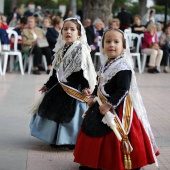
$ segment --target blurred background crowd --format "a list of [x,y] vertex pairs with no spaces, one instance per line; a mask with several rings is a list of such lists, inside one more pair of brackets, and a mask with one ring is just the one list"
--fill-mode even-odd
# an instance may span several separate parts
[[[145,0],[145,14],[143,11],[143,6],[137,7],[141,2],[135,1],[130,4],[128,0],[123,0],[118,2],[113,0],[107,1],[86,1],[78,10],[78,4],[72,0],[70,4],[66,4],[60,3],[57,9],[52,7],[48,9],[47,7],[50,2],[38,3],[38,1],[34,2],[27,2],[27,7],[23,4],[13,7],[11,11],[4,8],[6,12],[1,12],[0,17],[0,26],[1,52],[14,50],[14,36],[8,36],[10,30],[14,30],[17,34],[17,48],[22,53],[23,61],[26,60],[26,55],[32,58],[32,64],[31,73],[33,74],[40,75],[44,71],[49,74],[54,53],[53,50],[55,47],[61,26],[64,20],[70,17],[74,17],[81,21],[85,27],[88,43],[91,48],[91,56],[97,72],[101,64],[99,50],[100,41],[104,31],[108,28],[118,28],[125,32],[125,34],[136,34],[140,36],[140,40],[138,38],[133,38],[133,43],[130,42],[130,53],[140,53],[141,57],[141,62],[135,62],[137,68],[142,67],[147,67],[147,73],[158,73],[162,72],[169,73],[170,41],[170,23],[169,16],[167,15],[169,8],[168,9],[169,2],[165,0],[164,2],[160,1],[154,1],[158,3],[162,3],[162,10],[160,4],[159,7],[153,6],[147,7],[147,4]],[[6,71],[11,71],[9,64],[5,69],[2,63],[2,71],[4,75]],[[144,63],[142,54],[147,55],[146,63]],[[140,44],[139,49],[137,49],[137,41],[140,41]],[[29,70],[28,66],[24,65],[25,71]],[[167,11],[163,14],[158,14],[159,9],[161,12]],[[2,61],[3,61],[3,53],[0,53]],[[46,67],[42,64],[45,59]],[[134,8],[142,10],[135,11]],[[145,70],[139,70],[140,73]],[[138,65],[141,63],[141,66]]]

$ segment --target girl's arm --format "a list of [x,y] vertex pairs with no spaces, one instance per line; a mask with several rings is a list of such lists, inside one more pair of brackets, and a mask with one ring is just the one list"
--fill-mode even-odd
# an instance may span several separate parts
[[[116,80],[116,82],[113,81],[113,83],[116,83],[115,91],[111,96],[109,100],[109,102],[113,107],[115,109],[121,104],[128,93],[130,88],[131,78],[131,74],[132,74],[130,70],[123,70],[125,71],[121,71],[116,74],[114,80]],[[112,85],[112,82],[111,83]]]
[[111,109],[117,109],[117,107],[121,104],[128,93],[130,88],[131,76],[131,71],[129,70],[124,70],[119,72],[111,79],[109,83],[105,85],[105,90],[109,93],[111,97],[109,98],[107,103],[101,105],[99,108],[101,114],[104,115]]
[[44,84],[47,88],[51,88],[52,87],[58,82],[56,74],[56,70],[54,69],[53,68],[53,72],[48,81]]

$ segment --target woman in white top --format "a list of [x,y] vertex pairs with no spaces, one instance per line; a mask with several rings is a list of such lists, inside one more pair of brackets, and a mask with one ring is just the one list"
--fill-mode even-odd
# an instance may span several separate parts
[[33,74],[40,74],[38,67],[42,57],[42,55],[45,55],[47,62],[48,67],[47,74],[50,72],[52,61],[51,56],[52,58],[52,54],[51,51],[49,47],[42,47],[40,48],[37,44],[37,40],[42,40],[44,36],[44,35],[41,29],[37,27],[36,26],[35,18],[33,16],[29,16],[27,21],[28,23],[28,27],[23,30],[22,35],[22,50],[25,51],[32,48],[32,54],[34,54],[33,61]]

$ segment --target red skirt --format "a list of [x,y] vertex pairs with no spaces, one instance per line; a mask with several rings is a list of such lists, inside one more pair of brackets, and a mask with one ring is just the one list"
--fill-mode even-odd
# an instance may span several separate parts
[[[105,136],[101,137],[90,137],[83,133],[81,129],[80,130],[77,140],[74,152],[74,158],[75,156],[74,162],[76,162],[88,167],[105,169],[106,170],[125,170],[124,166],[123,155],[121,147],[121,143],[117,138],[113,132],[110,133]],[[132,123],[131,128],[128,137],[131,144],[133,148],[133,150],[130,155],[131,156],[132,166],[133,169],[145,166],[148,164],[151,164],[155,162],[152,151],[150,142],[146,133],[142,125],[135,112],[134,110]],[[159,155],[159,151],[155,154]]]

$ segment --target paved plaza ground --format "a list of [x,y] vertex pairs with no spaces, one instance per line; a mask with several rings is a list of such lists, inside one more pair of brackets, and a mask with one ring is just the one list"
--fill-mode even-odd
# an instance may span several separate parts
[[[73,151],[68,151],[63,148],[58,149],[52,148],[44,142],[29,135],[29,124],[31,116],[27,112],[33,100],[39,96],[39,88],[46,82],[47,76],[44,72],[42,75],[30,75],[26,74],[23,76],[18,73],[8,73],[4,76],[0,76],[0,170],[78,170],[79,165],[73,162]],[[170,74],[161,73],[159,74],[148,74],[146,72],[142,74],[136,73],[138,86],[142,96],[144,104],[146,108],[151,126],[161,153],[158,159],[159,166],[158,168],[154,165],[143,167],[143,170],[170,170]]]

